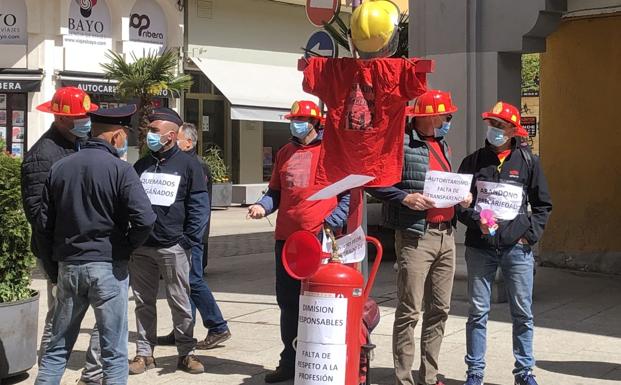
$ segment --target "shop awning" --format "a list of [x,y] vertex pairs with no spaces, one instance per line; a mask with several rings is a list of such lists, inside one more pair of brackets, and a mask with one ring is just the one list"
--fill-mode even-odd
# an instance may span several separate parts
[[37,70],[13,69],[0,69],[0,93],[10,93],[31,92],[35,92],[39,91],[43,75],[43,71],[39,69]]
[[215,59],[197,58],[191,58],[199,68],[224,95],[231,104],[231,119],[285,122],[283,117],[290,111],[291,104],[296,100],[305,99],[315,100],[317,98],[302,91],[303,74],[296,67],[297,63],[292,63],[291,67]]

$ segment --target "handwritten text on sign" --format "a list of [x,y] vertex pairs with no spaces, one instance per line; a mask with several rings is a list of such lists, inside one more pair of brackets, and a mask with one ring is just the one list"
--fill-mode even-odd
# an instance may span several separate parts
[[301,295],[300,300],[298,326],[298,341],[329,344],[344,344],[346,335],[347,310],[348,302],[347,298],[324,298]]
[[493,211],[497,219],[504,220],[513,220],[518,214],[522,204],[523,196],[523,191],[521,186],[499,183],[480,181],[476,181],[477,191],[477,197],[475,210],[479,212],[485,209],[489,209]]
[[454,206],[465,199],[470,191],[473,176],[470,174],[461,174],[436,171],[428,171],[426,174],[423,195],[430,198],[434,201],[437,208],[446,208]]
[[[343,263],[356,263],[361,261],[364,259],[366,252],[366,236],[361,226],[352,233],[344,236],[336,240],[338,251]],[[332,253],[332,241],[324,232],[323,243],[323,251],[327,253]]]
[[294,385],[315,385],[319,384],[332,385],[344,385],[345,381],[346,363],[346,345],[335,345],[317,344],[305,342],[298,342],[296,353],[296,365]]
[[141,176],[141,181],[144,189],[152,205],[163,206],[171,206],[175,201],[181,177],[178,175],[145,172]]

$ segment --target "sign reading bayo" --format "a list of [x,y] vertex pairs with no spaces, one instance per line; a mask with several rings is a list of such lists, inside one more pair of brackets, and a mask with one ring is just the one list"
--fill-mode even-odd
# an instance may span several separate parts
[[27,14],[25,0],[2,0],[0,3],[0,44],[13,45],[27,45]]
[[111,19],[108,7],[105,0],[72,0],[69,7],[68,30],[68,34],[63,35],[63,44],[66,46],[74,45],[85,46],[89,46],[97,48],[111,48],[112,44],[111,33]]
[[166,19],[163,11],[159,5],[153,0],[137,0],[130,13],[129,22],[130,41],[132,41],[155,44],[162,46],[166,45],[167,37],[167,28]]

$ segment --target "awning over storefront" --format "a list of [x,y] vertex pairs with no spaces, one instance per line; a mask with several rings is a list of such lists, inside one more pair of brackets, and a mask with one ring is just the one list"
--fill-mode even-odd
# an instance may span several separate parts
[[[59,71],[57,77],[62,87],[77,87],[90,94],[111,95],[115,95],[118,82],[114,80],[107,79],[103,74],[84,72],[84,73],[72,71]],[[168,90],[162,90],[161,94],[157,97],[168,97]]]
[[292,63],[291,67],[214,59],[192,58],[193,61],[217,88],[221,91],[231,104],[231,119],[279,122],[285,122],[284,117],[289,111],[293,101],[303,99],[317,100],[317,98],[302,91],[303,74],[296,68],[297,63]]
[[17,93],[36,92],[40,90],[41,83],[43,75],[43,70],[30,70],[8,69],[0,69],[0,93]]

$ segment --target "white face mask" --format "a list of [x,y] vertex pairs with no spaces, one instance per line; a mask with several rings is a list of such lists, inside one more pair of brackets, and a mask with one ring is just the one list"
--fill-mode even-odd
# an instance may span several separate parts
[[499,147],[505,144],[509,139],[509,137],[505,135],[504,130],[492,126],[488,126],[486,137],[489,143],[496,147]]

